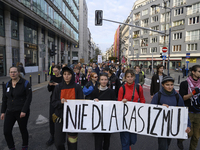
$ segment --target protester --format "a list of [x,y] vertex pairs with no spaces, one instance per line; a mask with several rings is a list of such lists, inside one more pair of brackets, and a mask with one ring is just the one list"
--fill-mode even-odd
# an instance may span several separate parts
[[[196,150],[198,143],[198,142],[200,135],[200,90],[199,92],[200,86],[200,65],[195,65],[190,68],[191,75],[186,79],[188,80],[181,82],[180,86],[179,93],[182,97],[184,101],[185,105],[185,106],[189,108],[189,116],[191,124],[191,131],[188,135],[188,139],[189,138],[191,137],[189,150]],[[177,144],[180,149],[183,149],[183,146],[182,141],[184,140],[178,140]]]
[[75,70],[74,68],[75,72],[75,83],[76,83],[80,85],[82,84],[82,80],[79,66],[76,66]]
[[50,75],[50,81],[51,79],[55,74],[53,73],[53,69],[55,65],[55,63],[56,62],[52,61],[52,66],[50,66],[49,70],[48,75]]
[[85,73],[83,74],[87,75],[87,69],[85,64],[82,65],[84,66],[80,69],[84,69]]
[[14,125],[17,120],[19,127],[22,137],[23,144],[22,145],[22,150],[28,150],[29,138],[28,130],[27,129],[27,125],[29,117],[30,111],[30,106],[32,99],[32,93],[31,86],[28,81],[21,77],[20,76],[20,72],[19,68],[15,67],[10,67],[9,72],[11,80],[7,82],[5,87],[3,91],[2,105],[1,110],[1,120],[4,120],[4,128],[3,130],[5,138],[6,141],[9,149],[15,150],[15,145],[14,140],[12,134],[12,130]]
[[83,90],[84,96],[85,94],[85,99],[90,99],[92,91],[93,91],[96,86],[97,88],[99,84],[98,83],[98,75],[94,72],[93,71],[90,75],[90,79],[89,80],[84,87]]
[[150,74],[151,74],[152,68],[152,64],[149,65]]
[[90,75],[92,72],[92,67],[88,67],[88,70],[86,78],[88,82],[90,79]]
[[118,96],[118,92],[121,85],[120,81],[117,76],[113,73],[111,69],[107,67],[107,68],[104,69],[104,72],[107,73],[109,78],[108,87],[114,90],[116,95],[116,99]]
[[[152,100],[151,104],[153,104],[165,106],[167,107],[172,106],[184,106],[184,103],[182,97],[175,91],[174,86],[174,80],[173,78],[169,76],[165,76],[162,81],[162,87],[159,92],[155,94]],[[158,150],[168,150],[169,146],[171,142],[171,139],[169,138],[158,138]],[[191,125],[188,117],[188,126],[185,132],[188,133],[190,132],[190,127]],[[199,133],[199,130],[198,131]]]
[[183,78],[185,77],[185,73],[186,69],[185,71],[185,66],[184,64],[182,70],[183,75],[182,79]]
[[85,66],[83,64],[83,66],[80,71],[81,77],[81,82],[82,80],[81,85],[81,86],[85,86],[85,85],[87,82],[86,76],[87,72],[87,70]]
[[20,73],[21,77],[23,77],[24,79],[25,74],[25,70],[22,63],[21,64],[20,62],[18,67],[20,68]]
[[[128,102],[126,101],[138,102],[145,103],[145,99],[143,93],[143,87],[142,89],[141,85],[136,85],[135,82],[135,77],[134,70],[130,69],[129,69],[125,72],[125,76],[127,83],[121,87],[120,86],[118,97],[118,101],[122,101],[124,103]],[[137,139],[137,134],[128,132],[121,132],[120,135],[122,147],[122,150],[129,150],[129,148],[132,144],[134,145],[136,143]]]
[[51,146],[54,142],[54,135],[55,131],[54,127],[54,123],[52,119],[52,116],[55,112],[55,110],[52,104],[52,95],[56,85],[58,85],[58,83],[61,83],[63,78],[61,74],[60,75],[61,67],[58,65],[56,65],[53,69],[53,74],[54,72],[55,76],[53,76],[49,82],[47,87],[49,92],[53,92],[52,93],[50,97],[49,113],[49,122],[50,134],[51,134],[49,139],[46,143],[47,146]]
[[[55,113],[53,115],[53,120],[55,123],[55,131],[54,142],[57,150],[65,150],[66,132],[62,132],[63,124],[63,106],[64,102],[67,102],[67,100],[74,99],[82,99],[84,98],[81,86],[75,83],[75,75],[72,69],[67,67],[65,67],[62,69],[63,73],[63,78],[62,82],[57,85],[54,90],[54,92],[52,98],[52,105],[53,105],[55,109]],[[76,133],[68,133],[67,143],[68,147],[69,150],[77,150],[77,146],[78,134]]]
[[158,65],[157,68],[157,73],[154,75],[152,77],[150,89],[151,100],[155,94],[156,93],[161,89],[162,89],[162,84],[161,83],[164,77],[166,76],[163,72],[163,65]]
[[[111,88],[110,90],[107,86],[108,80],[108,75],[104,73],[100,74],[100,79],[99,81],[100,85],[99,87],[94,89],[94,90],[91,94],[91,100],[96,100],[94,101],[98,102],[102,100],[116,100],[115,93]],[[111,134],[109,133],[94,133],[95,139],[95,150],[109,150],[110,142],[110,138]]]
[[135,69],[135,83],[140,85],[143,86],[144,82],[144,77],[140,72],[140,66],[138,65],[136,65],[134,69]]

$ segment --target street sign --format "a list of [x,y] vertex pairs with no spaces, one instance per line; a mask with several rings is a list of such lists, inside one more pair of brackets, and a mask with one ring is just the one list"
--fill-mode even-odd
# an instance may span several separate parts
[[168,47],[163,47],[162,50],[163,53],[166,53],[168,49],[166,48]]
[[167,56],[167,53],[162,53],[162,56]]
[[186,58],[190,58],[190,53],[186,53]]
[[163,56],[162,59],[165,60],[166,60],[166,56]]
[[189,61],[186,61],[186,63],[189,63]]

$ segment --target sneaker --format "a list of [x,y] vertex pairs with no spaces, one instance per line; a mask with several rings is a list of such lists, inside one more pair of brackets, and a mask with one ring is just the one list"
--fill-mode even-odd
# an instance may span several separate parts
[[47,146],[51,146],[54,142],[54,138],[51,136],[50,138],[46,143]]
[[179,140],[177,140],[177,145],[180,150],[183,150],[184,149],[183,142]]
[[28,146],[22,146],[22,150],[28,150]]

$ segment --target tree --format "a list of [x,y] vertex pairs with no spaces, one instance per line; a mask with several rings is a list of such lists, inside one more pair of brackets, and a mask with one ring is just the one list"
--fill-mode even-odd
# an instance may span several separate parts
[[97,47],[95,50],[95,53],[94,60],[97,60],[98,59],[98,55],[102,55],[102,54],[101,50]]

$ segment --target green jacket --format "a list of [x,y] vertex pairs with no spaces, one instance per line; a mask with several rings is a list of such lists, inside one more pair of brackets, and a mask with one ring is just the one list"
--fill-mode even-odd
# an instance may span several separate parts
[[145,81],[144,82],[144,77],[142,73],[139,73],[139,83],[142,87],[143,85]]
[[50,67],[49,70],[49,75],[55,75],[55,73],[53,71],[54,66],[53,69],[51,65]]

